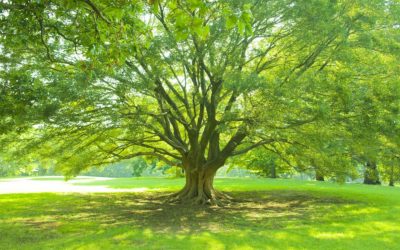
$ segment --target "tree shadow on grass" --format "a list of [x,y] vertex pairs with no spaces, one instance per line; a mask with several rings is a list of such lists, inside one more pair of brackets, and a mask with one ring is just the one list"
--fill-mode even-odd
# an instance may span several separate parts
[[[22,213],[21,207],[16,207],[12,218],[3,221],[0,231],[8,228],[9,239],[12,233],[20,236],[18,240],[27,244],[40,243],[45,247],[63,248],[68,246],[89,248],[92,244],[110,244],[110,247],[125,246],[168,249],[169,245],[185,246],[192,243],[202,248],[218,249],[216,246],[246,247],[261,248],[265,246],[283,248],[303,245],[305,241],[318,242],[323,245],[339,240],[350,245],[355,238],[377,236],[380,232],[365,231],[358,235],[360,223],[375,223],[376,217],[367,217],[380,213],[379,208],[366,209],[366,204],[334,197],[318,196],[298,191],[261,191],[259,192],[234,192],[229,194],[238,200],[223,207],[197,206],[165,203],[158,193],[118,193],[75,195],[50,195],[49,203],[34,198],[24,204],[30,209],[30,213]],[[380,245],[385,244],[388,250],[393,243],[389,237],[389,241],[377,241]],[[356,225],[352,228],[339,222],[354,221]],[[385,231],[390,233],[396,231],[392,228]],[[364,216],[364,220],[360,220],[360,216]]]
[[[236,228],[237,226],[244,225],[250,228],[262,226],[268,228],[269,225],[274,226],[271,228],[284,227],[288,221],[308,221],[314,218],[321,218],[325,216],[328,211],[336,207],[345,205],[350,207],[361,203],[332,197],[317,197],[303,192],[283,191],[278,192],[241,192],[229,193],[235,198],[235,202],[227,204],[223,207],[201,206],[182,204],[174,204],[166,203],[156,195],[144,197],[140,195],[124,195],[114,201],[107,211],[103,216],[94,215],[98,219],[107,221],[111,217],[113,222],[118,224],[153,225],[153,229],[159,231],[168,230],[196,232],[205,230],[216,231],[221,230],[221,228],[209,226],[212,224],[223,226],[225,230],[230,227]],[[99,206],[103,206],[103,201],[101,201]]]

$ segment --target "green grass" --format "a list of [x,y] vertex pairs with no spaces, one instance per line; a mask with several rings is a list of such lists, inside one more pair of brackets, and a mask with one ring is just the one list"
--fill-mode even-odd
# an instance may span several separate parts
[[400,189],[352,184],[345,185],[288,180],[248,179],[237,179],[225,178],[216,180],[216,187],[231,194],[240,201],[222,208],[183,206],[163,203],[160,194],[177,190],[184,182],[180,179],[144,178],[124,178],[89,182],[79,185],[100,185],[115,188],[148,188],[147,192],[127,193],[80,194],[53,194],[49,193],[0,195],[0,249],[241,249],[400,249]]
[[82,183],[78,183],[75,185],[85,185],[104,186],[116,189],[139,188],[145,188],[151,191],[176,191],[183,187],[184,183],[184,178],[174,178],[152,177],[137,177],[135,178],[115,178],[107,180],[95,180],[88,182]]
[[[61,176],[52,176],[50,177],[28,177],[32,180],[41,181],[66,181],[66,178]],[[90,180],[90,177],[76,177],[71,180]]]

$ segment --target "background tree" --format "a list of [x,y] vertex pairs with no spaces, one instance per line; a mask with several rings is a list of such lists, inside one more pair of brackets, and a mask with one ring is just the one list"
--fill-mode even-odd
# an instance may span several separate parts
[[282,161],[276,153],[272,151],[265,147],[260,147],[251,151],[244,155],[233,160],[231,167],[238,166],[246,167],[246,168],[260,176],[264,177],[273,178],[278,178],[280,174],[284,173],[288,173],[290,170],[289,166]]

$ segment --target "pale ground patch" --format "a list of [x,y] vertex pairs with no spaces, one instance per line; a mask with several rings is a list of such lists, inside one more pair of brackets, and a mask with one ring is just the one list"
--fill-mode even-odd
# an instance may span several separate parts
[[73,192],[78,193],[84,193],[107,192],[142,192],[147,191],[147,188],[116,189],[111,188],[104,186],[82,186],[78,184],[82,183],[101,180],[108,180],[113,178],[97,177],[87,177],[87,176],[67,181],[61,180],[54,180],[54,176],[47,177],[50,180],[46,180],[46,177],[42,177],[38,181],[33,178],[16,178],[4,179],[0,181],[0,194],[23,193],[40,193],[44,192],[59,193]]

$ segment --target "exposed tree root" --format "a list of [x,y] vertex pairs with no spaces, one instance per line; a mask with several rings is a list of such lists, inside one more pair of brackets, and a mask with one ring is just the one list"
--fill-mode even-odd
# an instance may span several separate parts
[[214,189],[213,184],[213,180],[215,175],[215,171],[211,171],[201,170],[203,171],[186,172],[186,182],[184,188],[178,192],[171,195],[166,199],[167,202],[178,203],[182,204],[205,205],[222,206],[230,203],[233,199],[228,195],[218,191]]
[[187,188],[182,189],[182,190],[167,197],[166,201],[170,203],[188,204],[195,205],[206,205],[217,206],[221,207],[230,203],[233,201],[233,198],[228,195],[213,189],[211,190],[199,192],[192,191]]

